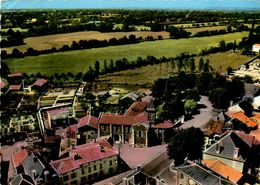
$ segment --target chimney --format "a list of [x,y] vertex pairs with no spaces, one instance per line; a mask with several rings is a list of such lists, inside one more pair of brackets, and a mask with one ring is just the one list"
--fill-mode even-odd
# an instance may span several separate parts
[[33,176],[33,180],[36,179],[37,175],[36,170],[33,169],[32,172]]
[[137,165],[136,171],[139,173],[140,171],[141,173],[141,165]]
[[100,145],[100,150],[101,152],[105,152],[104,147],[105,146]]
[[238,158],[239,150],[239,148],[234,148],[233,155],[234,160],[235,159]]
[[219,154],[220,152],[221,147],[221,143],[218,141],[216,144],[216,153]]

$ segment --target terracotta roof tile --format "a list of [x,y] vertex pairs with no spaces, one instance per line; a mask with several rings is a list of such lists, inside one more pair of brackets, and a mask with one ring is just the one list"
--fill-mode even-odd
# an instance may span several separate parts
[[62,108],[58,109],[53,109],[48,111],[49,114],[53,115],[61,113],[69,112],[68,108]]
[[[80,158],[76,159],[72,156],[58,160],[50,162],[50,164],[55,170],[58,174],[64,174],[75,169],[80,168],[80,166],[86,164],[90,162],[99,160],[117,155],[118,155],[118,153],[107,141],[103,140],[96,143],[89,143],[82,145],[76,146],[76,148],[70,151],[70,155],[76,155]],[[101,146],[103,147],[103,151],[101,151]]]
[[19,91],[21,89],[21,85],[11,85],[10,84],[9,89],[15,91]]
[[230,180],[234,183],[236,183],[240,180],[243,175],[242,173],[235,169],[231,167],[220,161],[216,160],[203,160],[202,163],[203,164],[209,168],[213,171],[226,178]]
[[164,129],[172,128],[174,126],[172,122],[170,121],[165,121],[162,123],[160,123],[154,126],[153,127],[153,128]]
[[8,77],[12,78],[13,77],[22,77],[24,75],[21,73],[10,73],[12,74],[8,74]]
[[28,156],[29,155],[26,149],[23,149],[23,150],[16,152],[12,155],[13,164],[15,168],[16,168],[21,165],[21,162],[25,160]]
[[44,84],[48,82],[48,80],[44,79],[39,79],[33,84],[40,87],[44,85]]
[[247,127],[256,127],[257,125],[258,124],[244,114],[243,112],[236,112],[238,113],[233,113],[232,112],[231,117],[236,119],[247,125]]
[[148,103],[147,102],[143,102],[137,101],[139,102],[134,102],[129,108],[126,113],[126,115],[128,115],[133,116],[138,114],[142,112],[146,108]]
[[144,112],[135,116],[123,115],[108,114],[104,114],[100,117],[99,122],[99,124],[108,124],[125,125],[131,125],[135,124],[139,122],[147,122],[148,120],[148,113]]
[[81,128],[79,127],[83,127],[87,125],[88,125],[92,127],[97,129],[98,127],[98,123],[97,125],[98,121],[98,117],[97,119],[95,116],[88,115],[84,117],[79,120],[78,127]]

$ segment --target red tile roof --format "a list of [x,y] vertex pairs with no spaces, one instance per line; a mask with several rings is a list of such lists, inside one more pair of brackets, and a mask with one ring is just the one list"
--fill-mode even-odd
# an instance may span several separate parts
[[19,91],[21,89],[21,85],[10,85],[9,88],[9,90],[15,91]]
[[40,87],[44,85],[44,84],[48,82],[48,80],[44,79],[39,79],[33,84]]
[[126,115],[128,115],[133,116],[138,114],[143,111],[144,111],[144,110],[147,106],[148,103],[147,102],[143,102],[137,101],[139,102],[134,102],[129,108],[126,113]]
[[258,124],[244,114],[243,112],[236,112],[238,113],[233,113],[232,112],[231,117],[236,119],[247,125],[247,127],[256,127],[257,125]]
[[251,131],[250,135],[254,136],[255,138],[255,140],[253,144],[256,145],[260,145],[260,128],[256,129],[258,130]]
[[[69,152],[71,153],[69,154],[76,155],[80,158],[75,160],[73,156],[50,162],[50,164],[55,170],[59,175],[64,174],[78,168],[80,168],[80,166],[88,163],[117,155],[119,155],[117,151],[111,147],[107,141],[103,140],[96,143],[89,143],[82,145],[77,146],[77,147]],[[104,151],[101,151],[101,146],[103,146]]]
[[247,134],[244,133],[240,131],[235,131],[235,134],[241,138],[247,145],[251,147],[254,142],[255,138],[254,136]]
[[260,44],[256,44],[252,45],[255,46],[260,47]]
[[12,74],[8,74],[8,77],[12,78],[13,77],[22,77],[24,75],[21,73],[10,73]]
[[135,116],[123,115],[107,114],[103,114],[100,118],[98,124],[108,124],[125,125],[131,125],[135,124],[139,122],[147,122],[148,120],[148,113],[144,112]]
[[97,118],[94,116],[88,115],[84,117],[79,120],[78,127],[81,128],[79,127],[83,127],[87,125],[88,125],[92,127],[97,129],[98,127],[98,118]]
[[62,108],[58,109],[53,109],[48,111],[49,114],[54,115],[56,114],[69,112],[68,108]]
[[153,126],[153,128],[164,129],[172,128],[174,125],[171,121],[164,121],[163,123],[155,124],[157,125]]
[[16,152],[12,155],[13,164],[15,168],[16,168],[21,165],[21,162],[25,160],[28,156],[29,155],[26,149],[23,149],[23,150]]
[[0,89],[4,88],[6,85],[6,83],[5,82],[1,80],[0,83]]
[[202,163],[203,164],[209,168],[213,171],[226,178],[230,180],[235,184],[242,178],[243,174],[237,170],[231,167],[220,161],[216,160],[203,160]]

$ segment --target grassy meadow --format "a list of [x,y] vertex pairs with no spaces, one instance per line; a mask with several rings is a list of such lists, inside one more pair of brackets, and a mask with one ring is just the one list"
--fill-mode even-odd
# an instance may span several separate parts
[[150,55],[157,57],[174,57],[183,52],[195,53],[199,53],[203,49],[207,48],[211,46],[217,46],[220,40],[224,40],[227,42],[240,41],[242,37],[246,37],[248,34],[248,32],[243,32],[241,33],[234,33],[223,35],[214,36],[208,37],[201,37],[185,39],[171,40],[172,39],[154,41],[148,42],[144,42],[137,44],[129,45],[113,46],[101,48],[90,49],[55,53],[45,55],[41,55],[33,57],[18,58],[12,59],[8,59],[4,61],[12,72],[24,72],[29,74],[41,72],[43,74],[50,75],[56,73],[62,73],[73,72],[71,73],[86,72],[90,66],[94,66],[94,63],[97,59],[101,64],[101,69],[104,60],[110,61],[110,59],[116,60],[119,59],[126,58],[130,60],[135,60],[138,56],[143,57]]
[[[127,84],[140,84],[153,83],[153,81],[159,78],[165,78],[177,72],[177,67],[173,68],[172,67],[170,62],[168,63],[164,63],[155,65],[151,65],[135,69],[118,72],[101,76],[99,79],[108,83],[119,84],[129,83]],[[244,56],[234,52],[230,51],[228,52],[213,54],[203,57],[205,60],[209,58],[210,63],[209,63],[213,68],[216,71],[222,72],[220,73],[226,72],[227,67],[231,66],[229,67],[235,68],[242,64],[246,63],[248,61],[254,57],[252,57]],[[199,57],[196,57],[195,60],[196,67],[198,70]]]

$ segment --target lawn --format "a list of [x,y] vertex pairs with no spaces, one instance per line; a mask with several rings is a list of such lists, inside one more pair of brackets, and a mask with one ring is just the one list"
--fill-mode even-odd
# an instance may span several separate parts
[[[100,80],[115,84],[126,84],[124,83],[133,84],[140,84],[153,83],[155,79],[168,77],[172,74],[175,74],[177,71],[177,69],[171,67],[171,63],[162,63],[164,64],[152,65],[151,65],[139,68],[132,70],[128,70],[102,76]],[[242,64],[243,64],[249,61],[252,57],[243,56],[238,53],[236,53],[229,51],[229,52],[213,54],[204,57],[204,59],[209,59],[211,65],[215,71],[224,72],[226,72],[227,67],[231,66],[229,67],[235,68]],[[198,67],[199,56],[195,59],[197,67]]]
[[56,34],[43,36],[33,37],[29,37],[24,39],[25,45],[3,48],[2,49],[7,51],[8,53],[12,53],[13,48],[16,48],[23,52],[24,52],[30,47],[31,47],[37,50],[41,50],[50,49],[53,47],[60,48],[64,45],[71,45],[73,41],[86,40],[96,39],[99,40],[108,40],[112,38],[116,38],[118,39],[133,34],[137,36],[135,37],[142,37],[144,38],[148,36],[152,36],[157,39],[160,34],[163,38],[169,38],[169,33],[165,31],[157,32],[145,31],[121,32],[117,32],[103,33],[96,31],[86,31],[84,32],[77,32],[61,34]]
[[223,35],[207,37],[201,37],[185,39],[171,40],[171,39],[156,41],[147,42],[143,42],[138,44],[117,46],[113,46],[102,48],[83,50],[71,51],[58,53],[54,53],[46,55],[42,55],[34,57],[28,57],[17,59],[9,59],[5,61],[12,72],[18,71],[21,72],[25,72],[29,74],[41,72],[43,74],[49,75],[51,74],[64,72],[65,73],[70,72],[75,73],[82,72],[86,72],[90,66],[94,66],[94,62],[98,59],[101,63],[105,60],[110,61],[110,59],[116,60],[117,59],[127,58],[130,60],[135,60],[138,56],[145,57],[148,55],[159,57],[165,56],[166,57],[174,57],[179,54],[183,52],[195,53],[199,53],[203,49],[207,48],[211,46],[217,46],[220,40],[224,40],[227,42],[232,42],[235,40],[239,41],[243,37],[247,36],[248,34],[246,31],[241,33],[235,33]]

